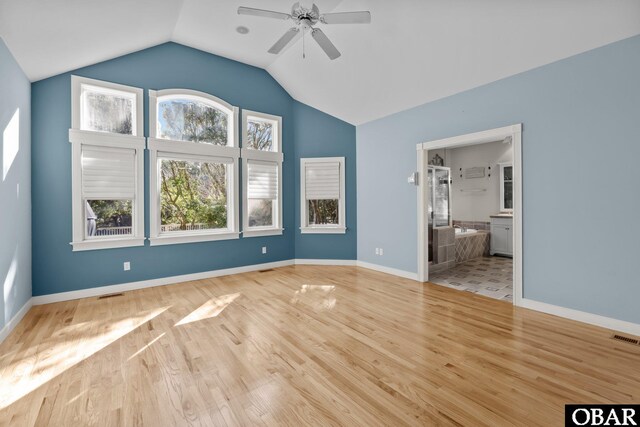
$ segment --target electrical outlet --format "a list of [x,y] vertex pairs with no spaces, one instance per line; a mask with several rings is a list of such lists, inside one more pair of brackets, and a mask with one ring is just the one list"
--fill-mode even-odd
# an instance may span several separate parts
[[124,271],[129,271],[131,268],[130,262],[124,262],[123,269],[124,267]]
[[380,248],[379,251],[379,255],[382,256],[384,254],[383,249],[384,248]]
[[262,254],[266,254],[267,252],[267,247],[265,246],[266,247],[262,247]]
[[379,248],[375,248],[375,254],[378,255],[379,255],[379,250],[380,252]]

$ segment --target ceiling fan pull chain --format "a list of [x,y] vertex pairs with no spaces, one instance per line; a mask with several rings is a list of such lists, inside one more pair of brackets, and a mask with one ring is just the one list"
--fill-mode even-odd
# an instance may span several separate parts
[[307,58],[306,57],[305,50],[305,34],[306,32],[303,28],[303,37],[302,35],[303,43],[303,59]]

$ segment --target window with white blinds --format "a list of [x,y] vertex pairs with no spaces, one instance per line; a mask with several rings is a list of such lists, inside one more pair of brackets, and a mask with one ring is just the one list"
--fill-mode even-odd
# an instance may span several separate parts
[[336,161],[328,162],[320,162],[307,162],[305,166],[305,196],[306,200],[325,200],[340,199],[340,162]]
[[101,199],[105,200],[134,199],[136,188],[136,177],[135,150],[104,147],[83,146],[82,151],[82,194],[85,199]]
[[334,158],[301,158],[301,233],[346,233],[345,212],[345,168],[344,156]]
[[282,171],[283,155],[281,151],[282,121],[280,117],[252,111],[243,110],[242,117],[243,139],[242,137],[243,179],[244,200],[243,205],[243,237],[274,235],[282,234]]
[[272,163],[252,160],[248,160],[247,163],[248,183],[247,194],[247,198],[252,199],[277,200],[278,195],[278,168],[276,163]]
[[69,140],[72,145],[72,220],[73,226],[72,247],[74,251],[112,248],[144,245],[144,157],[143,152],[145,144],[142,127],[143,93],[142,89],[107,82],[72,76],[72,127],[69,131]]

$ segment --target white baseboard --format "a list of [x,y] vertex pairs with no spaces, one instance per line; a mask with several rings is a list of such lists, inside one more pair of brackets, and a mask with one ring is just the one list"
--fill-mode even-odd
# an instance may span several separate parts
[[417,280],[417,274],[400,270],[354,260],[320,259],[292,259],[282,261],[225,269],[154,279],[98,287],[32,297],[33,305],[39,305],[103,295],[177,283],[248,272],[292,265],[312,265],[359,266],[410,279]]
[[133,282],[121,284],[103,286],[75,291],[66,292],[33,297],[33,305],[39,305],[82,298],[91,297],[152,287],[222,276],[293,265],[355,265],[357,261],[351,260],[298,259],[287,260],[211,271]]
[[341,266],[356,266],[356,260],[327,259],[295,259],[294,261],[295,265],[320,265]]
[[572,309],[541,302],[522,297],[520,307],[526,308],[589,324],[638,336],[640,336],[640,324],[633,323]]
[[359,267],[365,268],[389,274],[413,280],[418,281],[417,273],[409,272],[402,270],[393,268],[371,263],[366,262],[358,260],[356,264]]
[[[417,273],[402,270],[362,261],[350,260],[301,259],[290,259],[281,261],[196,273],[127,283],[32,297],[6,325],[0,332],[0,343],[4,340],[20,321],[32,306],[114,293],[203,279],[293,265],[324,265],[357,266],[413,280],[418,280]],[[523,298],[518,305],[522,307],[618,331],[640,336],[640,325],[625,321],[611,318]]]
[[293,260],[280,261],[218,270],[154,279],[140,281],[92,288],[74,291],[32,297],[33,305],[39,305],[82,298],[91,297],[140,289],[151,287],[173,284],[190,281],[235,274],[280,267],[288,266],[294,264]]
[[26,314],[33,305],[33,298],[30,298],[16,314],[0,331],[0,343],[2,343],[6,338],[18,324]]

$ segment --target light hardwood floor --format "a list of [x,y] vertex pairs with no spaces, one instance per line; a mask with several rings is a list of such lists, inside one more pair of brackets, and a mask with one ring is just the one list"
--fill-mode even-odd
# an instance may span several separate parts
[[564,403],[640,402],[640,347],[611,340],[611,331],[523,309],[515,309],[508,303],[434,285],[419,283],[355,267],[295,266],[128,292],[123,296],[105,299],[91,298],[34,307],[0,348],[0,424],[22,426],[136,425],[155,426],[198,425],[470,425],[563,425]]

